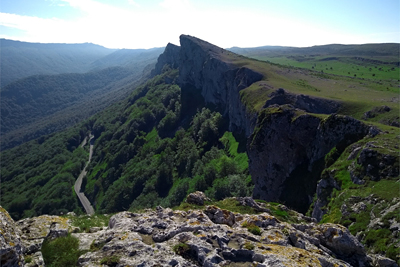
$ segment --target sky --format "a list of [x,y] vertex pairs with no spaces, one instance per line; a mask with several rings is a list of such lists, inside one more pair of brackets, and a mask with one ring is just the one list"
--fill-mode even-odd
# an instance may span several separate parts
[[30,42],[51,43],[94,43],[110,48],[141,48],[164,47],[169,42],[179,45],[179,35],[184,34],[192,35],[224,48],[237,47],[253,47],[269,45],[294,46],[299,47],[337,43],[344,44],[351,44],[400,42],[400,0],[193,0],[0,0],[0,38]]

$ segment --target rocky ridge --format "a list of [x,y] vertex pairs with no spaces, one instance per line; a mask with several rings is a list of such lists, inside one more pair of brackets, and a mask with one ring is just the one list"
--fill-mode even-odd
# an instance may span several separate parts
[[[265,210],[256,214],[242,214],[225,210],[213,205],[206,206],[202,209],[196,209],[185,211],[159,207],[142,213],[120,212],[111,217],[107,228],[93,228],[87,233],[73,233],[72,235],[80,240],[80,250],[87,252],[78,258],[78,266],[249,266],[245,264],[256,266],[397,266],[392,260],[376,255],[367,255],[363,246],[345,227],[333,224],[317,224],[314,220],[299,213],[295,213],[296,224],[279,220],[270,213],[263,203],[259,203],[250,198],[239,198],[236,202]],[[20,245],[13,245],[14,261],[10,264],[8,254],[1,250],[2,266],[24,266],[23,256],[34,255],[33,260],[25,266],[44,266],[40,251],[43,240],[56,238],[77,230],[68,218],[55,216],[41,216],[20,221],[16,223],[10,221],[9,225],[22,232]],[[8,230],[2,230],[1,236],[9,234]],[[7,211],[2,211],[0,215],[7,216]],[[199,199],[198,195],[187,199]],[[32,239],[36,245],[32,246]]]
[[[263,75],[255,71],[245,67],[239,67],[231,63],[229,59],[233,54],[228,51],[192,36],[185,35],[181,35],[180,40],[179,55],[178,52],[178,47],[173,45],[168,45],[159,59],[153,74],[160,74],[164,65],[175,66],[179,67],[179,79],[178,83],[182,90],[182,95],[189,94],[196,90],[202,97],[206,105],[211,105],[229,120],[229,130],[235,132],[244,132],[247,137],[253,130],[256,118],[256,114],[252,114],[247,111],[241,100],[239,91],[262,79]],[[183,102],[193,102],[193,99],[189,98]]]
[[[282,88],[273,91],[268,84],[268,77],[259,76],[257,72],[248,68],[241,68],[233,64],[232,55],[227,51],[194,37],[182,35],[179,52],[174,48],[175,57],[164,64],[179,65],[179,82],[183,93],[189,91],[198,91],[203,98],[206,105],[211,104],[229,119],[229,127],[231,131],[244,132],[247,138],[247,150],[249,158],[249,170],[255,185],[253,197],[270,201],[278,201],[304,213],[308,211],[318,221],[333,211],[330,205],[333,198],[332,191],[342,191],[341,181],[336,177],[337,169],[328,167],[336,162],[341,155],[349,155],[349,166],[345,171],[350,174],[351,182],[357,185],[364,185],[366,181],[395,180],[399,176],[398,165],[399,160],[398,145],[389,134],[350,117],[334,114],[340,111],[341,103],[333,100],[294,94]],[[262,79],[266,89],[271,91],[259,114],[249,111],[242,102],[239,91]],[[388,111],[387,107],[383,106],[366,113],[365,119]],[[382,216],[359,215],[363,218],[369,217],[371,223]],[[391,240],[395,240],[397,235],[395,226],[391,227]],[[383,198],[369,193],[368,198],[376,198],[378,202],[384,202]],[[356,232],[361,241],[366,234],[364,230]],[[382,209],[391,209],[393,205],[382,205]],[[393,207],[397,213],[400,207]],[[398,249],[397,242],[392,244]],[[397,225],[396,219],[391,225]],[[384,228],[389,227],[387,221]],[[383,141],[392,138],[390,142]],[[349,153],[343,151],[351,149]],[[240,75],[241,71],[247,74]],[[191,102],[190,98],[184,100]],[[391,152],[387,152],[388,147]],[[346,211],[345,207],[341,210]]]

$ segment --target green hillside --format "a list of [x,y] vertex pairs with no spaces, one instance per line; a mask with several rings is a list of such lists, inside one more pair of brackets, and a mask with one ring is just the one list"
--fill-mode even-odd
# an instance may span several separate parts
[[165,84],[165,80],[176,79],[178,71],[172,70],[154,78],[134,91],[131,96],[124,101],[109,108],[69,131],[32,141],[2,153],[2,204],[15,219],[42,214],[58,214],[73,209],[77,212],[81,212],[77,205],[73,190],[74,177],[78,175],[87,157],[88,146],[82,148],[78,146],[91,129],[96,138],[93,160],[89,167],[90,171],[85,181],[85,191],[99,212],[113,212],[129,209],[137,209],[159,205],[171,206],[178,205],[188,193],[198,190],[206,191],[209,196],[218,199],[230,196],[243,196],[251,194],[251,181],[248,176],[248,166],[246,153],[237,153],[238,144],[232,134],[226,131],[220,114],[201,107],[194,115],[181,110],[180,88],[175,84]]
[[378,82],[386,81],[392,87],[397,87],[399,80],[399,70],[400,62],[399,58],[400,48],[400,44],[392,43],[386,44],[343,45],[336,44],[332,45],[316,46],[303,48],[283,47],[236,48],[231,48],[230,50],[242,55],[276,64],[313,70],[323,73],[351,77],[355,77],[364,80],[372,80]]
[[[312,215],[314,206],[320,205],[322,222],[341,223],[357,236],[370,252],[385,255],[395,260],[400,251],[396,244],[398,233],[392,226],[398,224],[399,160],[399,83],[391,75],[399,68],[382,70],[386,78],[331,74],[311,67],[281,65],[243,56],[227,51],[195,38],[186,36],[186,51],[200,51],[187,60],[172,58],[179,48],[171,46],[163,60],[182,65],[177,69],[172,69],[170,62],[161,65],[162,73],[136,87],[136,83],[115,84],[115,90],[129,92],[128,96],[65,131],[46,135],[1,153],[1,204],[15,220],[42,214],[56,214],[74,211],[79,214],[84,213],[72,188],[76,179],[88,160],[89,145],[80,146],[90,135],[94,136],[94,153],[83,182],[83,190],[98,213],[111,213],[124,210],[137,210],[159,206],[172,207],[181,205],[187,194],[197,190],[202,191],[213,200],[219,200],[232,196],[251,196],[255,185],[250,174],[252,165],[250,149],[253,140],[243,136],[243,131],[230,132],[229,113],[243,107],[247,119],[253,123],[260,146],[252,149],[261,150],[268,137],[261,134],[261,128],[274,124],[273,116],[293,111],[293,115],[283,122],[290,124],[297,123],[305,118],[313,122],[318,121],[318,128],[343,125],[345,140],[329,147],[330,152],[317,159],[322,171],[315,174],[319,180],[329,184],[310,197],[308,214]],[[267,104],[279,91],[291,96],[316,99],[322,103],[335,103],[339,107],[334,116],[301,111],[290,104]],[[323,57],[336,53],[338,58],[353,60],[344,67],[350,66],[361,55],[370,57],[376,46],[345,47],[335,45],[316,49],[302,50],[306,58],[317,52]],[[312,156],[295,151],[297,142],[301,137],[294,133],[284,141],[295,145],[286,151],[275,150],[264,153],[298,153],[306,163]],[[344,121],[351,121],[368,131],[360,137],[347,136]],[[219,87],[234,83],[225,77],[235,77],[238,90],[223,98]],[[195,83],[201,84],[204,80],[218,81],[205,89],[217,91],[214,96],[195,87]],[[257,73],[261,80],[242,88],[251,72],[239,71],[248,68]],[[289,188],[299,191],[298,181],[306,183],[311,181],[294,177],[296,173],[291,173],[293,180]],[[372,57],[392,57],[390,46]],[[224,113],[222,101],[240,101]],[[209,77],[192,77],[196,69],[191,67],[199,62],[199,76],[209,71]],[[263,162],[261,169],[270,167],[271,162]],[[287,55],[294,55],[294,50],[280,57],[288,59]],[[279,124],[273,129],[279,137]],[[85,89],[84,82],[75,87]],[[48,101],[60,105],[56,98]],[[230,73],[242,73],[244,76],[234,76]],[[345,114],[363,122],[355,122]],[[182,77],[184,67],[188,77]],[[185,78],[186,85],[179,86]],[[73,97],[65,93],[64,98]],[[224,73],[218,77],[218,70]]]

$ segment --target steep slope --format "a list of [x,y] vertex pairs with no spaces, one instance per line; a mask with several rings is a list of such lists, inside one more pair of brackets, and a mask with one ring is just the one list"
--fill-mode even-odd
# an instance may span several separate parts
[[[305,212],[310,208],[318,220],[344,222],[373,251],[383,253],[397,260],[395,256],[399,249],[395,245],[397,233],[396,226],[399,220],[394,214],[400,210],[393,197],[399,196],[398,174],[399,146],[395,144],[399,134],[398,128],[375,124],[378,128],[363,123],[347,116],[309,114],[308,112],[324,114],[341,113],[367,118],[369,106],[377,105],[377,101],[391,104],[391,109],[397,110],[398,99],[394,93],[381,93],[379,88],[357,88],[351,80],[343,80],[314,72],[288,69],[242,58],[196,38],[188,36],[181,36],[181,46],[179,56],[162,62],[173,65],[179,63],[180,76],[179,81],[182,87],[182,94],[189,92],[196,96],[203,96],[205,104],[217,109],[229,120],[230,130],[250,132],[248,142],[249,170],[255,185],[253,193],[254,197],[272,201],[281,201],[300,211]],[[243,110],[242,115],[233,116],[226,110],[235,100],[223,93],[228,89],[229,93],[235,92],[234,88],[227,86],[233,78],[226,73],[238,67],[242,67],[262,74],[262,81],[252,80],[244,85],[239,92],[241,105],[234,111]],[[346,206],[343,202],[344,198],[336,202],[334,197],[342,192],[348,194],[359,195],[362,203],[372,198],[382,204],[379,208],[383,215],[367,215],[371,207],[359,211],[359,215],[355,216],[349,215],[346,207],[355,205],[354,200]],[[367,153],[357,155],[361,151],[357,149],[345,164],[337,160],[345,155],[352,144],[357,148],[363,147],[366,143],[370,143],[371,155]],[[235,118],[247,118],[247,123],[256,117],[258,122],[249,127],[242,123],[234,124]],[[358,91],[358,99],[352,99],[352,94],[347,93],[350,89],[342,90],[334,84],[345,85]],[[349,183],[355,183],[362,178],[363,189],[351,190]],[[385,225],[386,230],[377,231],[377,221]],[[391,120],[398,121],[398,115],[394,112]],[[378,236],[382,236],[386,241],[379,243]],[[382,192],[390,192],[388,197]],[[347,178],[350,172],[352,179]],[[378,190],[373,189],[376,183]],[[312,96],[303,95],[305,92]],[[277,87],[284,85],[284,89]]]
[[[89,131],[95,136],[94,155],[84,182],[85,191],[97,212],[112,212],[129,209],[134,210],[146,207],[179,205],[187,194],[196,190],[204,191],[209,198],[220,199],[229,196],[246,196],[253,187],[249,174],[254,184],[253,196],[266,200],[284,202],[290,207],[309,214],[325,222],[341,222],[367,246],[367,250],[386,255],[395,260],[399,250],[395,243],[398,236],[398,218],[395,213],[400,210],[394,198],[398,195],[399,128],[376,123],[381,119],[398,115],[398,96],[396,92],[363,84],[357,79],[343,79],[307,70],[288,68],[246,58],[227,51],[194,37],[182,35],[180,47],[168,44],[152,73],[154,77],[138,88],[125,100],[93,117],[77,128],[79,134],[63,140],[68,140],[68,147],[59,146],[59,150],[68,149],[68,158]],[[39,180],[39,167],[45,169],[44,161],[38,158],[35,169],[31,168],[26,172],[16,167],[19,160],[26,163],[30,157],[17,158],[11,152],[6,167],[6,190],[2,193],[12,215],[22,217],[41,212],[40,205],[13,200],[12,195],[23,189],[28,179]],[[367,111],[386,104],[390,110],[371,119],[373,126],[359,120]],[[53,214],[66,209],[65,202],[58,201],[51,206]],[[39,145],[32,142],[30,147],[34,149]],[[14,184],[15,174],[19,185]],[[378,208],[373,208],[374,203],[379,203]],[[37,141],[47,145],[46,140]]]
[[117,66],[127,68],[131,70],[135,70],[135,68],[143,68],[149,64],[154,64],[161,53],[163,52],[164,48],[154,48],[150,49],[120,49],[92,62],[90,65],[90,70],[99,70],[111,67]]
[[[150,49],[148,50],[121,50],[101,59],[101,63],[96,63],[98,70],[82,74],[38,75],[16,81],[4,87],[1,91],[1,149],[6,149],[46,134],[61,130],[78,122],[103,109],[112,103],[120,100],[128,95],[131,88],[139,84],[147,78],[160,52],[160,49]],[[115,56],[114,54],[119,52],[123,55]]]
[[90,97],[95,94],[102,94],[110,88],[113,84],[131,74],[123,68],[114,68],[85,74],[64,74],[48,76],[33,76],[18,81],[8,85],[1,91],[1,113],[2,121],[1,125],[2,135],[19,128],[27,124],[68,107],[69,106],[85,100],[85,98]]
[[93,133],[96,139],[93,160],[86,181],[85,193],[100,212],[109,212],[158,205],[171,206],[178,205],[189,191],[199,190],[206,191],[208,195],[219,199],[231,195],[249,195],[251,187],[247,178],[247,156],[237,151],[235,138],[226,129],[221,114],[209,110],[199,105],[195,107],[193,113],[184,112],[181,105],[181,88],[175,84],[178,71],[171,69],[154,78],[136,90],[123,105],[119,116],[97,116],[93,126]]
[[88,43],[84,44],[51,44],[31,43],[15,41],[4,39],[0,39],[0,54],[1,60],[0,65],[1,69],[0,86],[3,87],[8,84],[19,79],[33,75],[44,74],[79,73],[87,72],[91,63],[115,51],[101,46]]
[[257,128],[249,140],[249,146],[250,172],[255,183],[255,189],[253,193],[255,198],[270,201],[278,200],[304,213],[308,210],[315,192],[317,183],[325,166],[324,161],[325,156],[334,146],[341,152],[344,148],[368,135],[368,133],[375,131],[362,123],[350,117],[334,115],[325,117],[320,117],[297,110],[289,106],[268,107],[259,114]]

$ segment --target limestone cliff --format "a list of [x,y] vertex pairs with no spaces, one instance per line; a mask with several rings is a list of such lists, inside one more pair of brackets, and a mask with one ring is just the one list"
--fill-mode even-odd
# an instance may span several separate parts
[[155,66],[155,67],[151,72],[151,76],[154,76],[162,73],[164,66],[167,65],[172,68],[178,68],[179,66],[179,57],[180,47],[170,43],[168,43],[164,51],[159,57]]
[[181,34],[179,56],[177,47],[169,44],[159,59],[154,73],[158,75],[165,64],[179,68],[179,84],[182,89],[182,97],[189,96],[183,101],[183,105],[195,106],[197,102],[195,90],[204,98],[204,104],[212,106],[219,111],[229,120],[229,130],[235,132],[243,132],[248,136],[253,131],[256,115],[247,112],[245,106],[241,103],[239,91],[249,86],[253,83],[264,78],[261,74],[245,67],[239,67],[230,62],[229,58],[232,56],[232,53],[209,43],[194,37]]
[[[30,262],[27,266],[44,266],[45,264],[41,258],[33,257],[33,253],[41,255],[39,246],[35,253],[28,249],[27,239],[33,240],[37,243],[64,236],[68,230],[79,242],[79,249],[82,255],[77,260],[77,266],[278,266],[336,266],[349,267],[374,266],[378,267],[389,266],[398,266],[392,260],[376,255],[367,255],[363,246],[345,227],[333,224],[318,224],[310,218],[288,209],[284,205],[279,206],[290,215],[292,222],[284,222],[272,215],[267,204],[256,202],[250,198],[240,198],[227,200],[231,202],[237,202],[236,206],[244,205],[251,214],[244,214],[222,209],[214,205],[204,206],[200,209],[184,211],[167,209],[160,207],[140,213],[123,212],[113,215],[110,219],[107,227],[92,227],[86,234],[70,222],[75,221],[83,222],[84,218],[71,214],[66,217],[48,216],[27,219],[16,223],[9,221],[13,227],[26,233],[22,235],[23,245],[17,254],[17,258],[30,257]],[[84,224],[90,224],[91,217],[88,217]],[[3,260],[5,254],[2,249],[0,256]],[[2,266],[17,266],[17,264],[5,265],[2,260]],[[197,196],[187,199],[196,199],[204,193]],[[60,251],[61,254],[69,251]],[[1,237],[5,235],[2,230]],[[21,266],[24,260],[20,260]]]
[[[298,211],[305,213],[313,202],[312,216],[321,221],[324,214],[329,215],[331,192],[341,190],[340,182],[334,177],[335,170],[329,168],[348,147],[360,141],[364,142],[355,149],[353,163],[343,171],[351,176],[351,183],[362,184],[364,176],[373,181],[398,176],[398,155],[383,153],[382,150],[395,144],[383,144],[379,151],[364,146],[374,136],[384,136],[379,130],[350,117],[334,114],[341,111],[344,104],[339,101],[293,93],[281,88],[277,89],[268,84],[268,73],[264,70],[263,75],[251,69],[241,67],[236,63],[241,61],[234,54],[194,37],[183,35],[180,38],[181,46],[179,50],[175,47],[166,49],[166,56],[174,53],[175,57],[160,57],[158,70],[164,64],[179,66],[179,84],[182,90],[182,110],[196,109],[201,106],[210,106],[223,114],[229,123],[229,130],[243,133],[248,138],[247,149],[249,160],[249,170],[255,185],[253,194],[254,198],[284,203]],[[262,100],[256,103],[261,110],[256,113],[247,109],[242,101],[240,91],[246,88],[251,89],[242,91],[243,101],[247,101],[245,95],[254,92],[250,85],[261,80],[264,87],[262,91]],[[396,220],[389,219],[393,229],[398,229]],[[399,230],[391,230],[394,240]],[[382,140],[390,139],[394,141],[393,137],[381,137]],[[383,209],[391,210],[391,208],[383,205]],[[348,219],[353,222],[357,219],[352,217]],[[398,154],[398,143],[395,150]],[[348,203],[353,206],[358,203]],[[344,206],[343,211],[348,210]],[[251,103],[251,98],[247,104]]]
[[331,115],[325,118],[309,114],[289,106],[272,106],[262,111],[259,115],[257,122],[256,129],[249,139],[248,152],[250,173],[255,184],[254,197],[270,201],[281,201],[301,212],[306,212],[312,201],[320,175],[325,166],[324,157],[332,148],[337,147],[341,152],[346,147],[364,137],[369,133],[369,127],[362,123],[350,117],[335,115]]
[[21,230],[17,227],[16,227],[14,222],[6,210],[4,210],[0,205],[0,266],[5,267],[23,266],[24,262],[23,253],[24,248],[21,239]]

